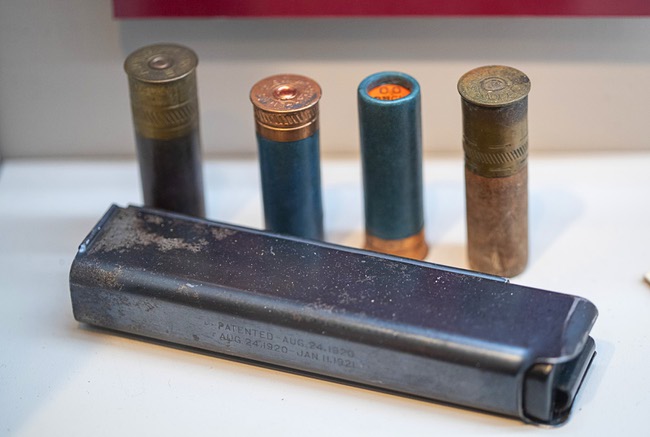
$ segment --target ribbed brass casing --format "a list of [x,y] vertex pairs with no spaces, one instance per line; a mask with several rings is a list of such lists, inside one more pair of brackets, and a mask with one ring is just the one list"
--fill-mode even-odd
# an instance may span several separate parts
[[183,136],[198,128],[198,106],[196,72],[198,58],[191,49],[176,44],[157,44],[142,48],[132,53],[125,61],[125,70],[128,75],[133,119],[135,130],[144,137],[165,140]]
[[250,93],[250,99],[254,107],[254,114],[257,133],[268,140],[279,142],[289,142],[298,141],[310,137],[319,130],[319,111],[318,104],[322,94],[320,86],[313,80],[305,76],[290,74],[280,74],[262,79],[253,86]]

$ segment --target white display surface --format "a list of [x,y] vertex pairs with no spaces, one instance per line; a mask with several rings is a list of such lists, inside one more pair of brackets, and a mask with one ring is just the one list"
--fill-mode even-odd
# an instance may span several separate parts
[[[582,296],[594,302],[601,313],[592,332],[599,351],[576,401],[574,413],[567,425],[552,431],[498,416],[353,387],[245,364],[186,349],[179,349],[81,325],[73,320],[67,274],[77,246],[111,204],[138,204],[141,200],[136,162],[58,161],[7,161],[0,168],[0,435],[64,435],[68,436],[165,435],[371,436],[522,435],[550,433],[575,436],[648,435],[647,419],[650,408],[650,286],[642,278],[650,269],[650,153],[531,157],[529,169],[531,259],[527,270],[512,282]],[[426,235],[431,248],[429,261],[465,267],[464,183],[461,159],[428,159],[425,164]],[[245,226],[262,227],[262,216],[257,163],[252,161],[208,162],[205,167],[206,198],[209,218]],[[356,161],[327,161],[323,163],[323,188],[327,241],[359,246],[363,232],[360,164]]]

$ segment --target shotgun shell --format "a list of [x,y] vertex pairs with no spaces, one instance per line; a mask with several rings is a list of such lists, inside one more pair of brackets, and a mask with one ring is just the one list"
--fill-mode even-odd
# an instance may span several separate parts
[[410,76],[397,72],[384,72],[371,75],[362,81],[358,89],[358,105],[363,175],[366,236],[365,249],[411,258],[422,259],[426,257],[428,250],[424,235],[420,90],[418,82]]
[[319,112],[318,105],[321,95],[321,90],[318,84],[311,79],[300,75],[285,74],[268,77],[256,83],[251,89],[250,98],[253,105],[260,164],[265,220],[266,228],[271,231],[311,239],[323,239],[323,212],[321,194],[319,146]]
[[530,90],[530,80],[525,74],[514,68],[503,66],[485,66],[470,71],[461,77],[458,84],[458,90],[462,98],[463,128],[463,142],[465,161],[466,201],[469,263],[472,269],[501,276],[512,277],[522,272],[527,264],[528,252],[528,200],[527,177],[528,136],[527,121],[527,96]]
[[124,67],[128,76],[133,119],[144,201],[146,206],[164,209],[195,216],[205,216],[202,175],[196,75],[197,55],[189,48],[172,44],[157,44],[138,49],[126,58]]

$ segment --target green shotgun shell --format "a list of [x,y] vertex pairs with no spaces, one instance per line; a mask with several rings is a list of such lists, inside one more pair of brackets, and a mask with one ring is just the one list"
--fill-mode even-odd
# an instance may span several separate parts
[[419,83],[412,76],[399,72],[389,71],[372,74],[360,83],[357,94],[364,191],[364,204],[366,231],[365,249],[415,259],[424,259],[429,251],[425,240],[423,195],[421,116],[421,96]]

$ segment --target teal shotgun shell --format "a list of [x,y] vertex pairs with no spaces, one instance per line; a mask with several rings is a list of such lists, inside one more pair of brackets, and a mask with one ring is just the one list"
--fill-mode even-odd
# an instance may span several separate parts
[[321,90],[318,84],[310,78],[292,74],[283,74],[266,78],[258,82],[251,88],[250,99],[253,104],[262,184],[262,189],[266,229],[274,232],[311,239],[323,239],[323,215],[320,174],[319,139],[319,110],[318,105],[321,95]]
[[468,253],[470,268],[486,273],[508,277],[516,276],[525,269],[528,258],[528,198],[527,165],[528,150],[527,97],[530,90],[530,79],[519,70],[505,66],[486,66],[472,70],[461,77],[458,83],[458,90],[461,96],[463,120],[463,143],[465,165]]
[[366,249],[412,258],[423,259],[429,251],[424,238],[420,86],[410,75],[398,72],[382,72],[371,75],[362,81],[358,89],[358,108],[363,176],[366,235]]

